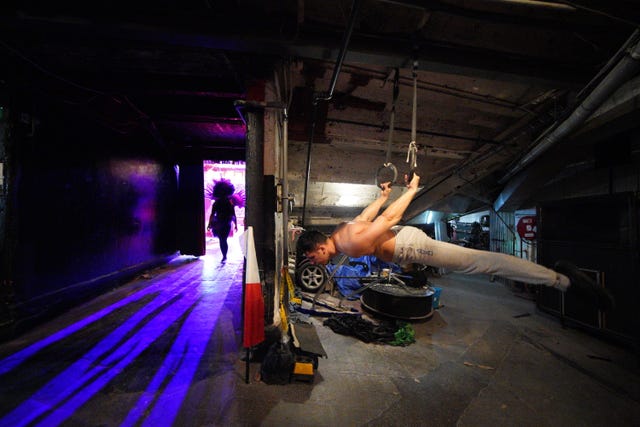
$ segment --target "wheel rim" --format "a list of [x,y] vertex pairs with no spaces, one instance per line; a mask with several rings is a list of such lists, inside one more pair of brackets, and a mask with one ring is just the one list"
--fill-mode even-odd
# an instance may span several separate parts
[[304,287],[309,290],[315,290],[320,288],[324,284],[326,277],[324,269],[322,267],[315,265],[306,265],[300,275],[300,281],[303,286]]

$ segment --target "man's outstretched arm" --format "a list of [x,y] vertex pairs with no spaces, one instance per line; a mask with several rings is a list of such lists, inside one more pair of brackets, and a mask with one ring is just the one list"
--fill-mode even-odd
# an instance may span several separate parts
[[373,221],[380,209],[388,199],[391,191],[390,183],[383,183],[381,192],[379,197],[364,209],[358,216],[354,218],[354,221]]
[[[351,256],[360,256],[364,254],[371,254],[375,253],[376,247],[380,238],[401,220],[404,212],[417,191],[419,179],[418,175],[414,175],[413,179],[408,186],[408,190],[386,208],[384,212],[368,224],[364,222],[356,222],[350,225],[346,224],[336,229],[332,235],[335,246],[338,251]],[[377,211],[382,204],[381,199],[386,200],[387,194],[383,194],[391,189],[385,187],[381,196],[378,200],[370,205],[356,220],[363,218],[369,209]]]
[[376,220],[375,222],[385,222],[384,227],[388,229],[399,223],[406,209],[417,192],[420,177],[415,173],[411,181],[407,187],[407,191],[401,195],[401,196],[388,206]]

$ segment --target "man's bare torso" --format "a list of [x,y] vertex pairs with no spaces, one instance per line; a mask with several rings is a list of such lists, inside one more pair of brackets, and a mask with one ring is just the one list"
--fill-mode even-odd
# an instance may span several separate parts
[[341,223],[335,230],[331,236],[338,251],[350,257],[358,257],[366,255],[374,255],[383,261],[390,262],[392,261],[395,248],[395,233],[390,230],[387,231],[373,241],[366,237],[366,229],[371,226],[372,222],[358,221]]

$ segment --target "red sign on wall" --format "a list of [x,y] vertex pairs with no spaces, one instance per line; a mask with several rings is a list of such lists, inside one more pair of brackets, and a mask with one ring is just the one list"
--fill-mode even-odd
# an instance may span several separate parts
[[535,240],[537,231],[536,216],[522,216],[518,222],[517,227],[517,231],[519,235],[522,239],[531,240]]

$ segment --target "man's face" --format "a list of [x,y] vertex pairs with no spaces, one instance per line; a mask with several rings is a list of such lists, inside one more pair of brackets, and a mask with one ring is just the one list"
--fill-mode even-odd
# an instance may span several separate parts
[[330,256],[329,256],[325,245],[319,245],[313,250],[305,253],[306,258],[313,264],[320,264],[324,265],[328,264],[330,260]]

